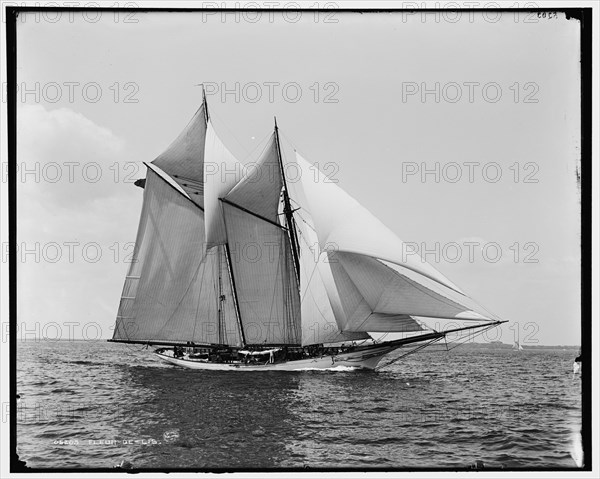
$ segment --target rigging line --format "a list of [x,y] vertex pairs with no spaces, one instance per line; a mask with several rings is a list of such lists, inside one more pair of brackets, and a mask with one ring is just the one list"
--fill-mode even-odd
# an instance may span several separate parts
[[268,145],[268,141],[274,133],[267,133],[261,138],[259,142],[252,150],[248,155],[243,158],[244,164],[245,166],[251,162],[245,160],[249,160],[260,147],[262,148],[259,155],[256,156],[257,159],[260,159],[267,150]]
[[386,363],[378,366],[374,368],[375,372],[383,368],[391,365],[406,357],[419,351],[441,340],[443,338],[441,337],[435,338],[431,340],[424,344],[420,345],[413,349],[398,357],[393,359]]
[[291,202],[295,203],[296,206],[298,207],[293,210],[296,211],[302,209],[302,205],[297,201],[293,198],[291,197],[289,198]]
[[[300,213],[297,213],[297,215],[302,221],[304,223],[316,233],[316,231],[315,227],[308,222]],[[297,209],[296,211],[298,211]]]
[[451,341],[451,344],[456,342],[456,345],[448,350],[450,351],[460,346],[466,342],[471,339],[473,339],[483,334],[489,330],[497,326],[498,325],[490,325],[486,327],[482,326],[485,329],[483,329],[477,333],[472,335],[472,337],[469,333],[466,338],[463,342],[459,342],[459,340],[455,341]]
[[465,296],[469,298],[474,304],[480,308],[489,315],[493,319],[497,320],[501,320],[500,316],[499,316],[492,312],[482,305],[476,300],[471,297],[464,294],[462,295]]
[[246,157],[250,153],[246,147],[240,142],[235,134],[231,131],[227,125],[227,122],[223,121],[219,115],[215,113],[215,109],[211,109],[211,121],[215,126],[215,119],[217,119],[217,123],[219,123],[219,129],[223,128],[225,130],[229,133],[231,137],[241,148],[245,153]]
[[[312,279],[318,267],[318,263],[315,263],[315,265],[312,271],[309,279],[306,285],[306,289],[303,297],[301,298],[301,302],[303,301],[308,291],[308,287],[309,287],[312,281]],[[302,233],[303,232],[299,231],[299,235],[301,239],[307,247],[312,253],[310,246],[306,238]],[[320,258],[320,253],[319,256]]]
[[297,148],[295,144],[289,136],[284,133],[280,133],[280,136],[283,136],[286,141],[287,141],[294,151],[295,152],[297,152]]
[[[266,150],[267,146],[267,142],[270,137],[273,133],[268,133],[262,136],[258,143],[250,150],[243,145],[238,139],[236,135],[231,131],[227,125],[227,122],[222,121],[219,115],[215,115],[214,109],[211,114],[211,118],[217,118],[219,125],[220,130],[224,125],[224,128],[232,137],[237,144],[244,150],[244,154],[242,157],[242,166],[248,163],[247,160],[254,156],[254,154],[258,149],[262,147],[261,155]],[[213,120],[213,127],[215,122]]]
[[163,326],[158,330],[157,334],[162,332],[169,322],[173,319],[175,314],[181,305],[184,299],[187,295],[192,285],[197,278],[198,273],[201,267],[205,260],[201,260],[196,270],[192,279],[188,285],[185,291],[179,300],[172,312]]

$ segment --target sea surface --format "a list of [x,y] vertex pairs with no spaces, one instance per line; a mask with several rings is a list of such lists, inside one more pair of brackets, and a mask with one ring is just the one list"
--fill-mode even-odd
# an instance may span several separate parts
[[21,459],[34,468],[111,468],[121,464],[138,469],[150,468],[237,469],[320,468],[392,469],[401,468],[470,468],[476,461],[488,468],[575,468],[577,440],[581,425],[581,378],[572,374],[574,350],[502,350],[457,348],[449,352],[427,352],[411,355],[381,371],[225,372],[188,370],[162,363],[145,347],[96,341],[18,342],[18,369],[17,451]]

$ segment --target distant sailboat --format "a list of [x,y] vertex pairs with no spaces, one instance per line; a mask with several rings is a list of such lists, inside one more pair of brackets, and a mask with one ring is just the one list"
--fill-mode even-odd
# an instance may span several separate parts
[[[429,346],[458,331],[480,332],[504,322],[479,305],[428,263],[404,253],[404,243],[360,204],[297,153],[285,163],[277,125],[258,161],[244,170],[215,133],[204,97],[202,106],[176,140],[148,166],[146,179],[136,184],[144,188],[144,202],[132,261],[123,289],[113,338],[114,342],[149,344],[163,346],[154,352],[164,361],[188,368],[226,370],[295,370],[345,367],[375,369],[384,355],[399,348]],[[401,339],[384,342],[373,341],[368,332],[405,333]],[[443,330],[436,324],[463,321],[469,325]],[[427,321],[436,321],[435,330]]]
[[515,350],[522,351],[523,349],[523,348],[518,341],[515,341],[512,349]]

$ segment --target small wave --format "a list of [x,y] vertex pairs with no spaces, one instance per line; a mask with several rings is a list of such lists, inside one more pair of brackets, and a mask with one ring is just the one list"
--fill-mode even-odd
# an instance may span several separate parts
[[63,393],[70,394],[76,394],[74,390],[67,388],[56,388],[50,391],[51,394],[65,394]]

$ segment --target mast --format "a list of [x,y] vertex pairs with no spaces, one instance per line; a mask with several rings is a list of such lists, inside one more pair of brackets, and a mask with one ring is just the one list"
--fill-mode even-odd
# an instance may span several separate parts
[[294,261],[296,276],[299,286],[300,282],[300,277],[299,246],[295,222],[293,216],[293,210],[291,206],[283,165],[279,137],[277,122],[275,117],[275,122],[274,133],[278,159],[283,186],[284,206],[284,212]]

